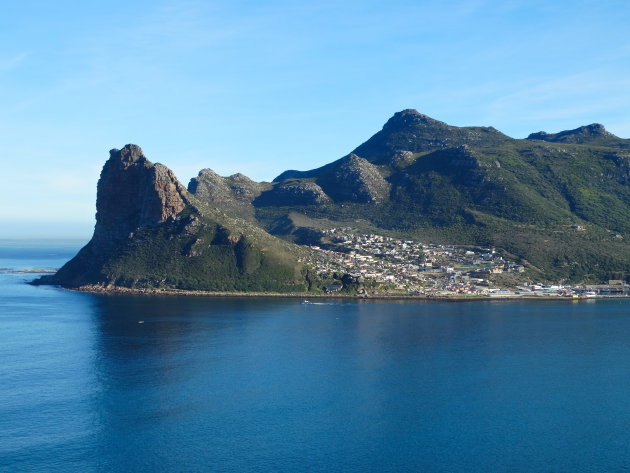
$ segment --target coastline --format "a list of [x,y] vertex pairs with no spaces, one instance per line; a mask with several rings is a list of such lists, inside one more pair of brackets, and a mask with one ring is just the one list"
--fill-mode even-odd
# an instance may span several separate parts
[[106,287],[95,285],[87,285],[74,288],[63,288],[75,291],[101,295],[128,295],[161,296],[212,297],[220,298],[225,297],[250,298],[281,298],[304,299],[326,299],[337,300],[341,299],[354,300],[394,300],[427,301],[459,302],[517,300],[562,301],[582,302],[600,299],[626,299],[630,296],[618,295],[600,295],[596,297],[584,298],[569,297],[558,295],[529,295],[525,294],[504,296],[476,295],[413,295],[391,294],[357,295],[346,294],[281,293],[263,292],[232,292],[166,289],[148,289],[117,287]]

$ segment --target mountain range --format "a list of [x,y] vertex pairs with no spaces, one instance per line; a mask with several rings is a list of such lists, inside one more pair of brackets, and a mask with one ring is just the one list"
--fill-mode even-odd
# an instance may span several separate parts
[[630,140],[614,136],[598,123],[558,133],[536,132],[523,139],[514,139],[491,127],[455,127],[412,110],[402,110],[389,119],[382,129],[347,155],[315,170],[287,170],[270,182],[256,182],[241,174],[223,177],[205,168],[184,188],[167,167],[149,162],[135,144],[111,152],[98,184],[97,222],[93,239],[71,262],[43,282],[74,286],[89,284],[136,287],[141,286],[217,290],[283,291],[313,289],[315,282],[303,260],[304,244],[319,244],[323,230],[340,226],[428,242],[494,246],[527,267],[530,276],[549,280],[594,281],[626,278],[630,256]]

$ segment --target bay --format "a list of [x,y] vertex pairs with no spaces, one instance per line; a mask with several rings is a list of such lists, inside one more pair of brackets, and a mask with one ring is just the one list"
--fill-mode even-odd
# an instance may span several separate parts
[[331,300],[309,305],[293,299],[96,295],[25,284],[34,275],[10,272],[15,269],[56,268],[76,252],[79,242],[2,242],[0,250],[0,306],[0,471],[23,472],[77,471],[90,472],[312,471],[435,472],[625,471],[630,468],[630,304],[626,299],[577,302],[495,301],[462,303]]

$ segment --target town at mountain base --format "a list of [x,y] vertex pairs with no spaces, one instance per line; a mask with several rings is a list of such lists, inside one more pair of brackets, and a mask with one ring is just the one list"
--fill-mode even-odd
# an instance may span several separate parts
[[[409,294],[452,283],[469,289],[477,284],[521,286],[538,282],[566,282],[590,284],[627,280],[630,273],[630,140],[615,137],[599,123],[557,133],[536,132],[525,139],[513,139],[490,127],[454,127],[409,109],[395,114],[380,131],[348,155],[317,169],[285,171],[271,182],[256,183],[242,174],[223,177],[206,168],[184,188],[167,167],[149,162],[135,144],[111,152],[98,184],[97,219],[93,240],[56,274],[37,281],[71,287],[94,285],[109,287],[163,288],[212,291],[319,292],[329,290],[366,294],[385,289]],[[401,241],[414,252],[391,252]]]

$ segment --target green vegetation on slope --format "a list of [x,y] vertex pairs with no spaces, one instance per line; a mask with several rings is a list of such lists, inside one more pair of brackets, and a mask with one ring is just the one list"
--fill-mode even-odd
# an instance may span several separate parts
[[[573,281],[603,281],[614,276],[628,277],[630,265],[630,148],[630,142],[611,135],[600,125],[592,125],[554,135],[534,134],[543,138],[514,140],[491,128],[453,127],[407,109],[395,115],[382,130],[353,152],[361,158],[366,158],[390,185],[389,195],[372,203],[338,198],[336,193],[328,193],[332,200],[316,205],[266,205],[256,207],[256,217],[268,230],[296,241],[314,243],[322,221],[333,227],[353,222],[352,226],[376,233],[385,232],[439,243],[470,244],[500,247],[528,263],[530,270],[551,279],[565,279]],[[319,182],[324,190],[333,170],[341,161],[310,171],[283,173],[276,181],[291,177],[293,185],[306,180]]]

